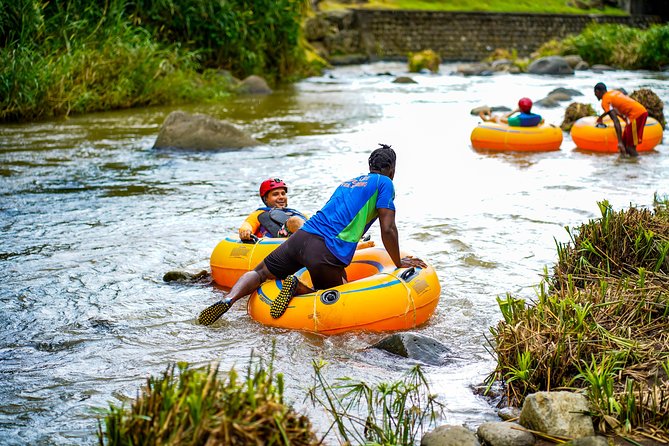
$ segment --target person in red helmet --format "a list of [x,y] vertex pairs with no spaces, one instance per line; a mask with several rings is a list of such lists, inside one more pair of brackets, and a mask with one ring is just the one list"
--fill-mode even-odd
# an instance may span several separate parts
[[259,208],[250,214],[241,225],[238,232],[241,240],[251,240],[254,236],[258,238],[271,237],[286,237],[295,232],[302,226],[307,219],[305,215],[298,211],[288,207],[288,185],[279,178],[269,178],[262,182],[259,189],[259,195],[265,206]]
[[509,126],[516,127],[531,127],[540,125],[544,122],[543,118],[539,115],[531,112],[533,103],[528,97],[522,97],[518,103],[518,108],[501,116],[492,116],[490,109],[487,109],[479,113],[479,117],[484,121],[488,122],[489,121],[508,124]]

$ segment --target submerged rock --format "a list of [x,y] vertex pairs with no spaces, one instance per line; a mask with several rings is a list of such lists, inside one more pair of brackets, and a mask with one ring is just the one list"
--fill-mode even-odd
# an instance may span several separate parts
[[166,273],[163,277],[163,282],[168,282],[189,283],[201,281],[210,281],[210,275],[208,271],[203,270],[195,274],[183,271],[170,271]]
[[546,57],[543,57],[536,60],[531,63],[528,68],[528,72],[534,74],[568,75],[574,74],[574,70],[564,58],[559,56],[550,56]]
[[395,355],[420,361],[427,364],[436,365],[442,365],[447,363],[451,353],[450,348],[430,337],[413,333],[397,333],[383,339],[370,347],[383,350]]
[[169,114],[162,126],[153,147],[155,149],[164,149],[168,148],[179,149],[204,150],[208,149],[219,150],[233,150],[257,145],[261,143],[228,122],[219,120],[205,114],[191,114],[181,111],[176,111]]

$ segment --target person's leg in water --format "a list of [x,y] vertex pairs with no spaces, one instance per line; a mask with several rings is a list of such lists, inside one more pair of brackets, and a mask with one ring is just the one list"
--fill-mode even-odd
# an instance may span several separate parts
[[251,271],[245,272],[233,286],[225,299],[219,301],[202,311],[198,317],[198,323],[205,325],[210,325],[220,318],[224,314],[228,311],[235,302],[241,298],[251,294],[255,290],[264,282],[275,278],[267,268],[263,261]]

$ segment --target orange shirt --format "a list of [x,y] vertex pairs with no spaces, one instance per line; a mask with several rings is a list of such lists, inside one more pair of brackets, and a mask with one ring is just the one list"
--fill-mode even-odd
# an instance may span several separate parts
[[615,90],[605,92],[601,100],[601,105],[604,111],[606,112],[610,111],[611,107],[615,108],[618,113],[630,119],[630,120],[638,118],[642,113],[648,113],[644,106],[636,101],[625,95],[622,92]]

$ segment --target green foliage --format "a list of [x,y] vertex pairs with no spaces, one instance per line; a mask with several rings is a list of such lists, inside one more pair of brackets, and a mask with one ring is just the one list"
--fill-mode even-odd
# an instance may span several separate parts
[[180,42],[189,48],[199,50],[204,66],[230,69],[236,76],[244,77],[253,74],[261,74],[279,79],[288,77],[304,63],[304,54],[300,47],[301,20],[306,11],[306,0],[229,0],[224,2],[208,0],[136,0],[128,10],[129,17],[133,23],[140,23],[155,34],[163,42]]
[[658,69],[669,62],[669,24],[659,25],[653,25],[645,30],[617,24],[601,24],[591,23],[580,34],[567,37],[562,41],[560,53],[565,54],[577,54],[590,64],[604,64],[619,67],[625,69]]
[[251,444],[307,446],[316,444],[315,437],[307,418],[294,412],[283,400],[283,375],[274,375],[271,360],[267,367],[260,361],[254,361],[252,356],[245,377],[240,377],[232,368],[225,381],[219,379],[218,368],[210,366],[203,370],[190,369],[186,363],[170,366],[160,378],[148,377],[146,387],[128,408],[111,405],[104,413],[104,428],[99,423],[98,436],[100,445],[142,445]]
[[669,420],[666,409],[669,403],[669,341],[667,337],[669,308],[669,215],[667,198],[655,194],[655,210],[632,208],[620,212],[614,211],[607,201],[598,203],[602,217],[589,222],[574,230],[568,229],[571,240],[568,244],[558,244],[558,262],[550,276],[546,268],[544,279],[538,287],[537,300],[533,305],[522,305],[522,300],[509,296],[497,300],[504,319],[490,331],[494,338],[493,346],[498,363],[496,370],[487,378],[490,387],[496,379],[504,382],[509,405],[520,405],[529,392],[559,388],[583,388],[587,393],[600,430],[646,431],[669,442]]
[[435,51],[428,49],[429,50],[424,50],[417,53],[410,53],[408,59],[408,71],[414,73],[419,72],[424,69],[427,69],[433,73],[437,73],[439,70],[439,65],[441,61],[440,56]]
[[392,383],[380,383],[374,387],[364,382],[355,382],[348,378],[341,378],[339,384],[333,386],[326,381],[322,373],[325,363],[313,361],[317,384],[308,392],[312,402],[321,406],[332,416],[342,444],[413,445],[419,439],[424,429],[435,422],[442,411],[442,406],[436,401],[435,396],[429,393],[429,385],[419,365],[412,368],[403,380]]
[[300,26],[306,0],[235,0],[139,1],[109,0],[100,3],[81,0],[59,1],[17,0],[0,4],[0,121],[31,120],[78,113],[148,105],[221,99],[234,90],[229,76],[216,76],[217,70],[225,69],[240,77],[256,73],[275,82],[306,73],[315,62],[307,62]]
[[646,68],[658,70],[669,63],[669,23],[662,25],[654,25],[641,35],[640,48],[641,53],[639,59],[640,65]]

